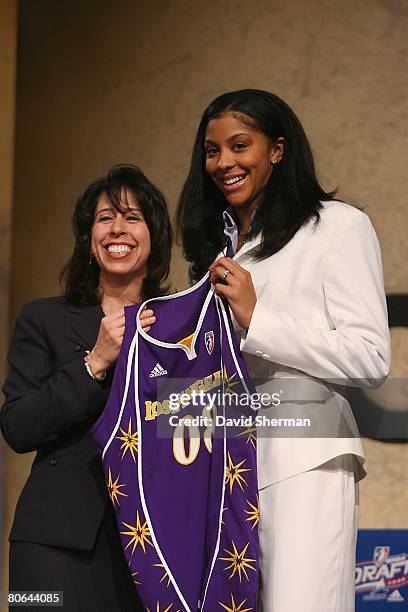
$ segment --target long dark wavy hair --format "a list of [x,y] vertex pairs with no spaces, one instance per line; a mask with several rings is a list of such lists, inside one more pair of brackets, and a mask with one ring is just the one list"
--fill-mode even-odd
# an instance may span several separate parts
[[106,194],[111,203],[118,211],[122,212],[121,197],[124,188],[129,189],[140,206],[150,233],[151,249],[147,265],[147,273],[142,285],[142,298],[146,299],[165,294],[169,288],[162,283],[168,278],[173,234],[166,202],[161,192],[152,184],[138,167],[130,164],[114,165],[106,175],[92,182],[77,200],[72,219],[75,242],[73,253],[61,272],[60,281],[69,302],[81,306],[99,304],[102,297],[98,288],[99,282],[99,266],[91,256],[91,233],[98,201],[102,194]]
[[274,167],[255,212],[248,238],[262,232],[262,242],[255,255],[258,260],[271,256],[286,245],[301,226],[313,218],[319,223],[320,201],[333,199],[336,191],[324,192],[317,179],[311,148],[300,121],[288,105],[275,94],[255,89],[245,89],[223,94],[210,103],[201,118],[193,150],[190,169],[181,194],[176,214],[177,238],[181,242],[186,259],[192,263],[191,275],[194,281],[200,278],[225,244],[222,213],[228,206],[228,202],[206,172],[206,157],[204,145],[207,126],[210,121],[228,112],[236,113],[236,118],[263,133],[272,144],[280,137],[284,138],[283,159]]

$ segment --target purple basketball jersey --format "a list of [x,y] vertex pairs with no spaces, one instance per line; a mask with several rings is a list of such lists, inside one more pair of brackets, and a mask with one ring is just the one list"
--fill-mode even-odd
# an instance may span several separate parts
[[[181,293],[149,300],[143,305],[125,308],[125,333],[108,402],[92,432],[102,454],[107,486],[116,514],[123,550],[142,602],[149,612],[205,611],[250,612],[257,610],[258,564],[259,555],[258,532],[259,513],[256,467],[256,442],[253,428],[228,429],[226,415],[225,401],[211,407],[193,404],[194,394],[220,392],[223,399],[227,394],[248,392],[248,374],[237,347],[228,309],[213,291],[207,275],[195,286]],[[141,328],[138,315],[145,304],[155,312],[157,320],[147,335]]]

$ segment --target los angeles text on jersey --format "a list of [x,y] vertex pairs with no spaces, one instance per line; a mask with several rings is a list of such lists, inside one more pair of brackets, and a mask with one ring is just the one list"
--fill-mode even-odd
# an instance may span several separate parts
[[[195,381],[188,387],[184,390],[180,390],[180,396],[190,397],[194,394],[198,394],[201,392],[207,392],[221,385],[222,381],[222,374],[221,370],[217,370],[216,372]],[[153,420],[163,414],[168,414],[176,412],[180,410],[180,406],[176,408],[170,404],[170,398],[160,401],[145,401],[145,421]]]

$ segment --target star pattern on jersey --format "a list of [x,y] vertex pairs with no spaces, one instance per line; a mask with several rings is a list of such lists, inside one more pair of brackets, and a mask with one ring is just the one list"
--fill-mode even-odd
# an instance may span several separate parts
[[131,453],[133,459],[136,463],[136,459],[135,455],[138,451],[138,431],[132,431],[132,421],[130,416],[129,420],[128,431],[125,430],[120,427],[120,431],[124,435],[115,437],[123,442],[122,443],[119,450],[123,450],[121,457],[122,461],[127,451]]
[[259,497],[257,494],[257,505],[252,504],[249,500],[246,500],[247,503],[250,509],[251,510],[248,510],[244,509],[245,513],[249,515],[245,520],[253,523],[251,529],[254,529],[255,526],[258,525],[260,519],[259,504]]
[[240,381],[234,381],[234,379],[237,375],[237,373],[232,374],[232,376],[228,376],[228,374],[225,366],[224,364],[223,373],[224,394],[232,394],[232,388],[237,385]]
[[167,587],[169,587],[171,580],[171,579],[168,573],[163,564],[159,563],[155,563],[154,566],[154,567],[158,567],[163,569],[164,571],[164,573],[160,580],[160,583],[164,581],[167,577]]
[[139,585],[142,583],[138,581],[136,577],[137,576],[139,572],[136,571],[131,573],[132,578],[135,585]]
[[[156,607],[151,609],[150,608],[146,608],[146,611],[149,612],[170,612],[172,608],[173,604],[171,604],[165,608],[164,607],[161,611],[161,605],[159,601],[157,601]],[[174,612],[180,612],[179,608],[177,611],[175,609]]]
[[119,483],[120,473],[115,480],[113,480],[110,467],[108,469],[108,479],[107,486],[111,501],[116,509],[116,504],[120,505],[119,496],[123,496],[127,497],[127,494],[119,490],[127,485]]
[[256,448],[256,432],[256,427],[250,427],[237,434],[236,437],[241,437],[247,435],[246,444],[250,443],[255,450]]
[[143,551],[146,555],[146,543],[153,547],[153,545],[149,538],[150,534],[149,528],[146,521],[142,523],[139,516],[138,510],[136,516],[136,521],[135,525],[131,525],[127,523],[123,522],[121,523],[131,531],[121,531],[120,534],[131,536],[130,539],[125,548],[126,549],[133,544],[132,556],[139,543]]
[[232,545],[233,549],[232,551],[225,549],[223,550],[230,556],[226,557],[220,557],[220,560],[229,562],[230,564],[224,568],[224,572],[225,571],[231,570],[231,574],[229,577],[229,579],[233,578],[235,574],[238,574],[240,582],[242,582],[242,573],[249,582],[249,578],[247,570],[248,569],[256,572],[256,568],[251,565],[256,562],[256,560],[245,556],[249,543],[247,543],[240,553],[232,540]]
[[223,515],[226,510],[228,510],[228,507],[223,507],[221,515],[221,525],[225,526],[225,522],[223,518]]
[[140,572],[134,571],[132,572],[133,567],[132,569],[131,566],[132,561],[131,559],[128,563],[129,570],[131,573],[132,578],[135,585],[139,585],[142,583],[138,581],[136,577],[139,573]]
[[253,610],[252,606],[248,608],[243,608],[247,601],[247,599],[244,599],[238,606],[236,603],[233,594],[231,594],[231,603],[225,604],[221,602],[218,603],[228,612],[249,612]]
[[234,465],[233,461],[231,457],[230,452],[228,452],[228,464],[226,468],[225,484],[229,485],[230,494],[232,494],[233,487],[236,482],[238,484],[242,491],[244,490],[243,485],[248,486],[247,482],[242,474],[251,471],[251,469],[242,467],[245,463],[247,459],[244,459],[240,462]]

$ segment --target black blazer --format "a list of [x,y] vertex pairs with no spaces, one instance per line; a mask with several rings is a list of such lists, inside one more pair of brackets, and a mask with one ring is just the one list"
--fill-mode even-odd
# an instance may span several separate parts
[[108,503],[108,497],[100,459],[88,430],[102,411],[107,399],[112,375],[111,371],[103,383],[93,380],[86,371],[83,362],[85,351],[93,348],[103,314],[99,305],[81,308],[70,306],[64,297],[36,300],[25,304],[17,320],[9,353],[10,371],[3,387],[6,400],[0,412],[1,428],[8,444],[17,452],[37,451],[30,475],[18,501],[10,539],[33,542],[81,550],[92,550]]

